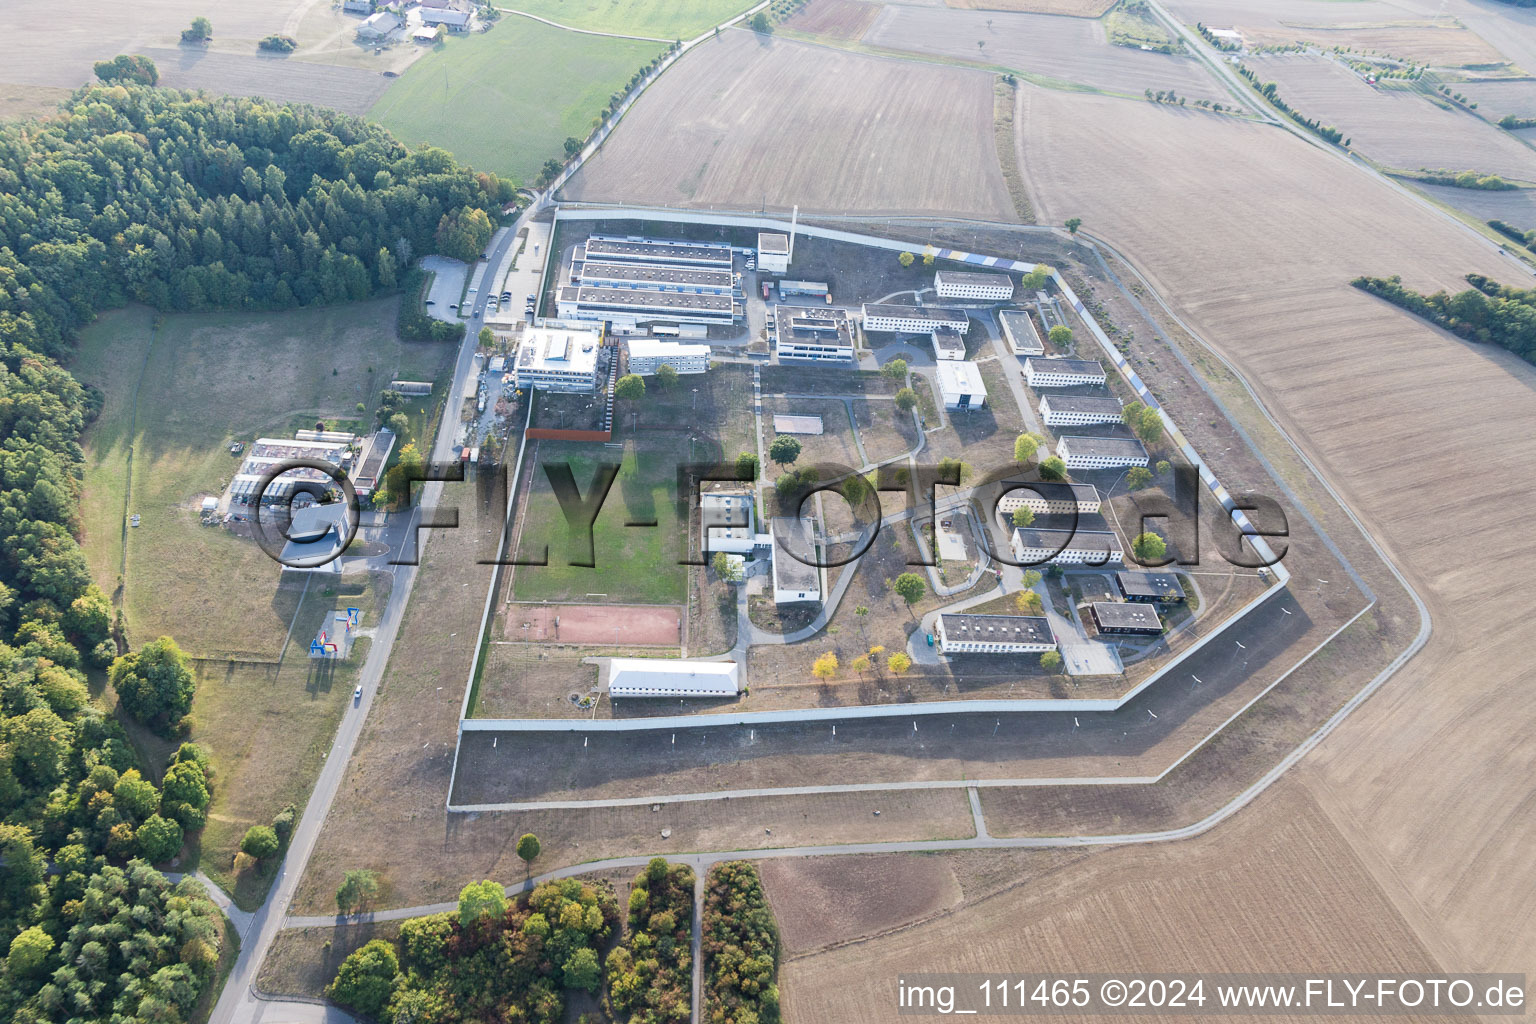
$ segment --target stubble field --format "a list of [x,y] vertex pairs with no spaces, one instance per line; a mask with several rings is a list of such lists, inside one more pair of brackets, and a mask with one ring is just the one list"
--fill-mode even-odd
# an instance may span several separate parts
[[893,5],[884,8],[862,40],[869,46],[1007,67],[1047,79],[1139,97],[1147,88],[1157,91],[1171,89],[1192,99],[1228,99],[1227,91],[1193,58],[1111,45],[1100,21],[1069,17],[984,11],[961,11]]
[[[1536,926],[1525,896],[1512,908],[1507,893],[1532,891],[1529,860],[1512,860],[1536,838],[1532,820],[1509,815],[1529,799],[1528,736],[1536,718],[1522,698],[1527,659],[1507,596],[1536,566],[1528,546],[1519,469],[1536,458],[1536,440],[1521,425],[1536,419],[1536,370],[1504,354],[1460,341],[1348,286],[1355,274],[1398,274],[1421,291],[1458,287],[1468,270],[1523,284],[1521,271],[1478,238],[1326,153],[1268,129],[1093,98],[1026,91],[1024,114],[1046,129],[1025,139],[1025,158],[1050,221],[1089,208],[1087,226],[1124,249],[1198,330],[1245,369],[1261,397],[1366,522],[1424,597],[1435,628],[1425,648],[1308,759],[1304,777],[1370,869],[1428,942],[1465,966],[1531,970]],[[1421,543],[1453,522],[1452,542]],[[1469,466],[1481,487],[1461,486]]]
[[[1098,18],[1112,6],[1115,0],[947,0],[949,7],[959,9],[979,9],[1076,16],[1083,18]],[[945,0],[936,0],[936,5],[943,4]]]
[[[993,145],[992,76],[970,70],[910,64],[732,30],[690,52],[643,95],[605,146],[565,187],[562,198],[586,201],[620,200],[660,205],[746,208],[800,206],[800,211],[945,214],[1010,221],[1016,219]],[[787,108],[782,97],[796,98]]]
[[383,94],[392,81],[374,70],[307,62],[275,56],[219,52],[190,47],[147,49],[143,52],[157,63],[161,86],[244,96],[259,96],[282,103],[309,103],[331,107],[354,116],[364,114]]

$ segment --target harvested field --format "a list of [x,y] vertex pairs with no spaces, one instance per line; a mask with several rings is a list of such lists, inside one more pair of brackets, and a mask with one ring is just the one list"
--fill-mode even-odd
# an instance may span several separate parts
[[656,605],[561,605],[514,603],[507,606],[504,634],[510,638],[522,637],[527,643],[543,642],[598,646],[641,645],[677,646],[680,642],[681,612],[678,606]]
[[[1268,129],[1091,98],[1027,90],[1025,114],[1045,129],[1025,137],[1026,157],[1051,222],[1092,205],[1091,230],[1125,248],[1185,318],[1245,370],[1259,394],[1386,546],[1427,603],[1435,627],[1426,647],[1307,760],[1304,777],[1376,879],[1429,945],[1459,964],[1535,970],[1536,918],[1525,895],[1536,879],[1525,851],[1536,838],[1536,821],[1509,813],[1529,800],[1528,743],[1536,713],[1523,699],[1529,659],[1507,595],[1536,569],[1536,555],[1525,542],[1523,468],[1536,460],[1536,440],[1523,425],[1536,420],[1536,369],[1505,353],[1466,343],[1347,286],[1356,273],[1398,274],[1421,291],[1458,287],[1469,270],[1528,286],[1530,280],[1491,246],[1323,152]],[[1426,549],[1418,540],[1448,520],[1462,524],[1456,549]],[[1437,426],[1432,448],[1381,442],[1417,436],[1426,417]],[[1456,469],[1472,464],[1486,486],[1474,495],[1455,482]],[[1456,556],[1456,552],[1503,552],[1496,562]],[[1391,618],[1411,632],[1415,613],[1401,608]],[[1306,912],[1321,912],[1329,902],[1308,898]],[[1404,503],[1404,481],[1413,481],[1415,500]]]
[[913,925],[959,903],[962,895],[956,875],[944,858],[930,856],[878,855],[765,860],[759,868],[785,947],[796,952],[815,950]]
[[1497,128],[1465,112],[1442,109],[1414,91],[1369,86],[1350,69],[1323,55],[1287,55],[1252,58],[1247,62],[1262,81],[1277,81],[1281,97],[1303,115],[1334,126],[1353,140],[1351,146],[1377,162],[1393,168],[1468,169],[1529,181],[1536,180],[1536,152]]
[[260,96],[277,102],[308,103],[329,107],[358,116],[369,110],[391,84],[391,79],[371,70],[306,62],[280,56],[234,54],[181,46],[175,49],[146,49],[145,54],[154,60],[160,73],[160,84],[168,87],[244,96]]
[[1480,111],[1491,119],[1496,120],[1506,115],[1525,117],[1536,116],[1536,79],[1524,79],[1471,81],[1456,83],[1452,87],[1478,103]]
[[[1451,969],[1415,936],[1413,927],[1300,786],[1286,781],[1236,820],[1190,842],[1121,848],[1088,853],[1052,851],[976,853],[912,858],[964,865],[968,875],[981,862],[996,860],[1010,874],[935,920],[817,952],[796,944],[802,933],[784,928],[787,952],[780,976],[785,1019],[858,1023],[892,1019],[890,979],[917,969],[934,972],[1067,971],[1076,973],[1168,970],[1173,963],[1205,971],[1296,971],[1326,963],[1332,970],[1393,971]],[[873,878],[869,884],[838,893],[838,901],[859,904],[884,884]],[[765,885],[776,910],[784,896],[765,873]]]
[[1042,79],[1139,97],[1147,90],[1172,90],[1193,99],[1228,100],[1229,94],[1195,58],[1139,50],[1110,44],[1102,22],[1069,17],[984,11],[960,11],[892,5],[885,7],[862,41],[867,45],[884,49],[925,54],[1010,68]]
[[71,90],[53,86],[35,86],[0,83],[0,119],[20,119],[44,117],[55,112],[58,105],[67,98]]
[[1480,220],[1500,219],[1524,231],[1536,228],[1536,189],[1522,189],[1510,191],[1495,191],[1430,185],[1413,181],[1413,187],[1447,205],[1463,211]]
[[[565,186],[563,198],[592,201],[611,200],[692,207],[787,208],[798,202],[802,211],[949,214],[1008,221],[1016,217],[994,151],[991,75],[962,69],[921,66],[732,30],[690,52],[642,96],[601,151]],[[785,118],[781,97],[796,96],[795,117]]]
[[947,6],[958,9],[977,9],[1073,16],[1083,18],[1098,18],[1112,6],[1117,0],[936,0],[936,5],[947,2]]
[[831,40],[848,41],[859,39],[869,27],[882,8],[882,4],[861,0],[812,0],[791,16],[782,26],[785,30]]

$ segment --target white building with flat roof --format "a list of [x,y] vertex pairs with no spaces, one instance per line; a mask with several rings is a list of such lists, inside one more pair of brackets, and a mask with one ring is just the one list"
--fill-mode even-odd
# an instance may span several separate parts
[[593,234],[577,248],[575,258],[632,262],[688,264],[729,268],[733,266],[732,248],[726,243],[702,242]]
[[930,333],[940,326],[950,327],[962,334],[968,333],[969,319],[964,310],[948,307],[874,303],[865,303],[862,307],[863,326],[866,332]]
[[608,691],[611,698],[671,698],[704,697],[726,698],[738,696],[740,690],[739,666],[734,662],[672,659],[614,658],[608,664]]
[[940,614],[935,625],[940,650],[945,654],[966,653],[1025,654],[1046,652],[1056,648],[1056,640],[1046,617],[994,614]]
[[1037,515],[1077,515],[1099,513],[1102,499],[1092,484],[1043,481],[1003,481],[1003,486],[1012,488],[1003,493],[997,503],[997,512],[1001,515],[1011,517],[1014,511],[1021,507],[1027,507]]
[[1065,387],[1089,384],[1103,385],[1106,381],[1105,371],[1099,361],[1064,358],[1038,358],[1032,357],[1025,360],[1024,371],[1027,382],[1032,388],[1051,387]]
[[799,306],[780,303],[774,310],[774,347],[779,359],[847,363],[855,359],[855,339],[852,320],[848,310],[840,307]]
[[679,374],[697,374],[707,372],[711,348],[708,344],[666,341],[653,338],[637,337],[626,340],[629,372],[644,376],[655,374],[661,365],[668,365]]
[[814,521],[808,518],[778,517],[771,520],[772,553],[772,575],[775,604],[821,601],[820,567],[814,564],[816,554]]
[[1015,288],[1013,280],[1005,273],[949,270],[941,270],[935,273],[935,291],[940,298],[961,298],[988,301],[1003,301],[1013,298]]
[[514,384],[519,389],[529,388],[557,392],[586,392],[595,390],[597,381],[597,361],[601,343],[600,331],[566,326],[529,327],[523,334],[513,366]]
[[963,335],[952,327],[944,326],[938,326],[931,333],[931,337],[936,359],[942,361],[965,360],[965,343]]
[[1024,310],[1005,310],[998,314],[1005,340],[1015,355],[1037,356],[1044,354],[1044,344],[1031,316]]
[[1086,564],[1093,565],[1123,563],[1123,548],[1118,536],[1114,532],[1103,531],[1014,528],[1010,546],[1015,561],[1027,566],[1046,564]]
[[706,554],[722,551],[735,554],[751,553],[757,545],[755,526],[755,504],[753,495],[746,491],[717,491],[703,493],[700,497],[701,532],[704,539],[703,547]]
[[1039,409],[1043,422],[1050,426],[1073,426],[1118,423],[1122,422],[1123,408],[1118,400],[1112,397],[1047,395],[1040,398]]
[[942,401],[946,409],[958,409],[982,407],[986,404],[987,393],[978,365],[973,361],[939,361],[934,368]]
[[1059,439],[1056,450],[1068,469],[1101,469],[1139,466],[1146,467],[1150,459],[1142,442],[1136,438],[1065,436]]
[[780,274],[787,273],[790,260],[790,242],[787,234],[767,232],[759,232],[757,242],[757,260],[759,269],[765,272]]

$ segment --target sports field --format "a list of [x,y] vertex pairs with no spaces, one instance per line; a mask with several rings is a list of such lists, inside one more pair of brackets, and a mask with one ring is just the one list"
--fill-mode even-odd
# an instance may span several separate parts
[[618,34],[653,37],[666,40],[689,39],[753,6],[749,0],[515,0],[507,7],[571,27]]
[[412,65],[368,111],[368,117],[389,129],[405,144],[431,143],[451,151],[461,162],[526,182],[534,178],[547,158],[564,159],[563,141],[568,137],[585,138],[612,94],[623,90],[633,74],[662,50],[661,44],[570,32],[524,18],[504,16],[489,32],[451,38]]
[[[527,455],[528,490],[514,528],[519,559],[548,558],[548,565],[520,565],[513,568],[512,592],[519,601],[576,601],[598,594],[605,603],[678,604],[682,598],[687,571],[677,561],[684,556],[687,525],[679,515],[676,498],[678,467],[689,459],[689,441],[668,432],[648,436],[640,450],[631,439],[622,450],[580,442],[540,441]],[[589,495],[600,465],[619,464],[619,472],[592,526],[592,567],[571,564],[587,555],[569,529],[545,467],[568,465],[583,499]]]
[[514,603],[507,606],[504,636],[511,640],[588,645],[654,645],[675,646],[679,643],[682,626],[681,611],[678,606],[658,605],[542,604]]

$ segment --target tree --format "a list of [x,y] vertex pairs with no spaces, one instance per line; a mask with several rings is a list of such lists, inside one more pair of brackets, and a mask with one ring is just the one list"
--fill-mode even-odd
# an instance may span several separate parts
[[890,655],[887,660],[887,667],[895,674],[902,674],[910,668],[912,662],[910,656],[903,652],[898,651]]
[[92,66],[96,77],[103,82],[125,81],[153,87],[158,81],[158,70],[153,61],[146,56],[123,54],[109,60],[97,62]]
[[1022,590],[1015,596],[1015,607],[1021,614],[1036,616],[1043,614],[1043,603],[1038,593],[1032,590]]
[[1034,511],[1028,507],[1022,505],[1014,509],[1011,516],[1013,526],[1017,528],[1025,528],[1030,526],[1034,521],[1036,517]]
[[679,375],[675,368],[669,364],[663,363],[657,367],[655,374],[657,384],[665,390],[672,390],[678,383]]
[[1167,460],[1160,460],[1156,463],[1155,470],[1158,476],[1165,475],[1171,471],[1171,463]]
[[263,860],[279,852],[281,844],[272,826],[258,825],[248,829],[240,843],[240,850],[257,861]]
[[931,247],[925,249],[922,259],[924,266],[932,266],[935,261],[936,255]]
[[337,888],[336,899],[338,908],[344,915],[358,911],[379,893],[379,884],[376,872],[366,869],[346,871],[342,884]]
[[1072,346],[1074,334],[1073,330],[1065,325],[1060,324],[1052,326],[1048,333],[1048,339],[1050,343],[1062,349],[1068,349]]
[[174,820],[156,814],[148,817],[138,828],[135,835],[138,856],[149,863],[163,863],[176,856],[184,843],[184,832],[180,824]]
[[568,987],[583,990],[591,993],[596,992],[601,976],[601,971],[595,951],[587,946],[583,946],[572,953],[562,966],[563,983]]
[[516,846],[516,854],[527,866],[541,854],[541,844],[538,838],[532,832],[520,836]]
[[490,879],[479,882],[467,884],[461,891],[458,902],[458,913],[461,927],[468,929],[478,922],[501,919],[506,913],[508,901],[503,887]]
[[582,141],[574,137],[568,137],[564,140],[563,147],[567,157],[573,157],[579,152],[582,147]]
[[813,675],[819,679],[829,679],[836,675],[839,667],[839,662],[837,656],[834,652],[826,652],[815,659],[813,666]]
[[910,251],[904,251],[898,255],[898,263],[904,268],[910,268],[915,261],[916,257]]
[[899,409],[904,412],[910,412],[918,403],[918,397],[915,391],[909,387],[902,387],[894,394],[894,402]]
[[1023,289],[1027,291],[1037,291],[1045,288],[1054,271],[1052,267],[1044,264],[1036,264],[1034,269],[1020,278]]
[[765,12],[760,11],[750,20],[750,27],[752,31],[758,34],[763,35],[771,34],[773,29],[771,24]]
[[1042,479],[1048,481],[1062,481],[1066,479],[1067,473],[1064,460],[1058,456],[1052,456],[1040,462],[1038,469]]
[[8,971],[12,978],[28,978],[38,972],[46,962],[55,945],[55,940],[39,927],[33,926],[23,931],[12,939],[6,962]]
[[717,550],[711,558],[711,567],[719,578],[724,582],[733,583],[741,582],[744,574],[742,568],[732,561],[727,552]]
[[735,469],[739,478],[750,480],[755,480],[758,475],[758,458],[756,454],[751,452],[741,452],[735,460]]
[[899,357],[892,359],[882,367],[880,372],[890,379],[905,382],[909,368],[908,363],[903,359]]
[[1014,461],[1021,464],[1027,463],[1035,457],[1043,440],[1039,435],[1026,432],[1017,436],[1014,447]]
[[892,586],[893,591],[903,598],[908,605],[914,604],[923,598],[927,591],[927,587],[923,577],[915,573],[907,572],[899,575],[895,580]]
[[1132,490],[1138,490],[1146,486],[1151,482],[1152,476],[1151,472],[1145,467],[1136,466],[1130,468],[1127,473],[1127,487]]
[[1068,230],[1070,234],[1075,235],[1081,225],[1082,221],[1080,217],[1072,217],[1067,220],[1064,225]]
[[160,802],[160,793],[152,783],[143,779],[137,769],[129,769],[120,776],[113,788],[113,804],[117,811],[135,823],[143,821],[155,812]]
[[1157,533],[1145,532],[1138,535],[1132,542],[1132,549],[1138,561],[1144,564],[1163,564],[1167,549],[1166,543]]
[[482,327],[478,333],[477,338],[478,343],[481,348],[492,348],[495,344],[495,335],[489,327]]
[[475,262],[492,236],[494,228],[485,210],[478,207],[465,206],[443,214],[439,221],[434,237],[439,253],[469,264]]
[[553,181],[561,173],[564,165],[558,160],[554,158],[548,158],[542,166],[540,172],[540,180],[546,183]]
[[615,397],[622,400],[633,401],[644,397],[646,390],[645,381],[641,376],[631,373],[620,377],[615,386]]
[[1040,664],[1043,669],[1053,673],[1059,670],[1062,664],[1062,658],[1059,652],[1055,650],[1051,650],[1043,653],[1040,659]]
[[347,957],[341,965],[334,981],[325,990],[326,995],[339,1004],[358,1011],[368,1017],[381,1018],[399,983],[399,962],[393,946],[385,940],[373,939]]
[[861,675],[871,669],[871,658],[867,655],[858,655],[850,664],[850,668]]
[[796,461],[802,452],[802,445],[797,439],[789,435],[781,435],[776,437],[770,446],[768,454],[775,463],[781,466],[789,465]]
[[1027,569],[1022,576],[1022,585],[1027,588],[1032,588],[1038,585],[1041,581],[1043,577],[1039,571],[1032,569]]
[[118,658],[111,668],[110,679],[124,709],[140,722],[175,724],[190,711],[195,685],[188,658],[170,637],[162,636],[135,652]]
[[181,31],[181,42],[202,43],[212,38],[213,31],[211,23],[208,18],[202,16],[193,18],[189,28]]

